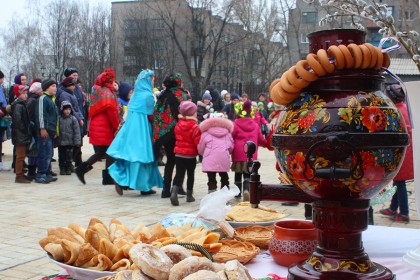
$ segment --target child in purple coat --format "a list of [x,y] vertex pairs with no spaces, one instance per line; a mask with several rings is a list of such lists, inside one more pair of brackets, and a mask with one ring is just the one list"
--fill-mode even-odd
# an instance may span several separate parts
[[[243,186],[244,201],[249,201],[249,182],[250,176],[247,163],[247,157],[244,151],[244,146],[247,141],[253,141],[258,146],[267,147],[267,142],[262,133],[259,125],[254,121],[253,117],[255,112],[253,111],[251,101],[249,99],[243,103],[238,103],[234,106],[238,117],[234,122],[234,129],[232,133],[232,136],[234,140],[234,148],[232,154],[232,164],[231,169],[235,174],[235,183],[241,191],[237,197],[240,198],[241,196]],[[253,156],[253,160],[258,159],[258,148]],[[242,175],[244,179],[242,184]]]
[[221,188],[225,186],[229,186],[229,178],[228,173],[230,166],[230,154],[232,153],[234,145],[233,139],[231,134],[233,130],[233,122],[228,119],[224,113],[209,113],[204,116],[204,121],[199,126],[202,135],[198,147],[198,153],[203,156],[202,165],[202,171],[208,174],[208,193],[216,191],[217,187],[216,175],[218,172],[221,179]]

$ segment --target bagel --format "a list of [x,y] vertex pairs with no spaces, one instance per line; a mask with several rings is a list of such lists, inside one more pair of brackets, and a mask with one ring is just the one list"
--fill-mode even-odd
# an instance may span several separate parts
[[330,57],[334,57],[335,59],[335,61],[336,69],[341,70],[345,67],[345,60],[344,55],[338,47],[334,45],[332,45],[328,48],[327,52]]
[[285,98],[283,93],[281,93],[278,91],[271,93],[271,97],[275,104],[276,103],[278,105],[282,105],[284,106],[291,102],[294,99],[289,99]]
[[280,78],[276,79],[271,83],[269,88],[269,92],[271,92],[272,88],[278,83],[280,82]]
[[[282,88],[281,84],[277,84],[273,89],[274,95],[275,95],[277,96],[276,100],[281,102],[282,103],[278,103],[275,101],[276,104],[282,105],[286,105],[292,101],[297,97],[300,95],[300,91],[296,93],[290,93],[286,91]],[[272,95],[273,101],[274,99]]]
[[323,76],[327,74],[326,70],[324,69],[318,59],[317,55],[313,54],[314,53],[309,53],[306,58],[308,63],[308,64],[319,77]]
[[363,60],[363,56],[362,51],[359,46],[353,43],[352,43],[347,46],[347,47],[352,56],[354,61],[353,68],[357,69],[361,67]]
[[279,85],[288,92],[293,93],[300,92],[301,90],[301,89],[294,86],[290,84],[290,83],[287,79],[285,74],[284,72],[280,80],[280,84]]
[[364,45],[359,45],[360,48],[362,52],[363,56],[362,63],[360,67],[361,69],[365,69],[369,67],[371,60],[371,53],[368,47]]
[[310,72],[308,69],[309,66],[306,60],[300,60],[296,65],[296,70],[300,77],[304,80],[311,82],[315,81],[318,79],[318,75],[313,72]]
[[384,53],[383,55],[382,50],[375,46],[376,47],[374,47],[378,55],[377,57],[378,57],[376,64],[374,68],[376,70],[380,70],[383,64],[384,58]]
[[[206,270],[213,271],[213,266],[212,262],[208,259],[204,257],[199,257],[193,256],[185,259],[176,264],[170,269],[169,280],[181,280],[188,276],[189,275],[201,270]],[[158,279],[167,279],[169,278],[155,278]]]
[[311,83],[309,82],[304,80],[300,77],[296,71],[296,66],[292,66],[287,72],[286,70],[286,76],[291,85],[292,85],[297,88],[301,88],[302,89],[306,87]]
[[354,64],[354,60],[350,51],[345,45],[340,44],[338,47],[344,56],[345,62],[345,67],[346,69],[350,69],[353,68]]
[[368,48],[371,53],[371,61],[368,67],[369,68],[374,68],[376,65],[378,57],[378,54],[375,48],[372,44],[368,43],[363,44],[368,47]]
[[184,280],[203,280],[201,279],[210,280],[219,280],[221,279],[217,273],[209,270],[200,270],[196,272],[191,274],[184,278]]
[[130,257],[137,267],[141,268],[141,271],[145,274],[155,279],[169,279],[170,271],[173,266],[171,259],[162,251],[149,244],[140,243],[135,245],[130,249],[129,254]]
[[389,67],[390,63],[390,57],[388,53],[383,53],[383,63],[382,67],[387,68]]
[[317,52],[317,55],[320,62],[323,67],[327,73],[331,73],[335,71],[335,65],[331,63],[328,56],[327,51],[323,49],[319,49]]
[[163,252],[172,260],[173,264],[175,264],[179,262],[188,257],[190,257],[192,256],[189,250],[184,247],[180,245],[175,244],[172,244],[161,247],[160,250]]

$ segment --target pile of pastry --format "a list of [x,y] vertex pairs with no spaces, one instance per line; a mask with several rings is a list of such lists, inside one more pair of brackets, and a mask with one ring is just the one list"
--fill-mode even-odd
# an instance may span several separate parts
[[230,209],[225,218],[226,221],[239,222],[263,222],[276,221],[281,219],[287,216],[285,213],[260,205],[256,208],[252,208],[250,202],[241,202],[236,205]]
[[202,257],[192,256],[188,250],[181,246],[176,244],[167,245],[160,248],[157,248],[149,244],[140,243],[135,245],[130,249],[129,254],[134,263],[132,270],[119,271],[116,275],[100,278],[102,280],[127,280],[138,279],[179,280],[183,279],[188,280],[218,280],[222,279],[229,280],[253,280],[247,270],[241,263],[236,260],[229,261],[224,264],[214,263],[207,258]]
[[[132,269],[133,264],[133,260],[130,255],[130,251],[133,246],[137,244],[149,244],[156,248],[161,248],[167,245],[179,242],[188,242],[200,245],[205,248],[211,253],[215,254],[219,252],[223,245],[220,241],[220,235],[200,227],[192,229],[190,224],[183,226],[174,226],[165,228],[159,223],[149,227],[142,224],[137,225],[132,231],[117,219],[112,219],[108,226],[98,219],[92,217],[86,229],[77,224],[71,224],[65,227],[52,228],[48,229],[48,236],[38,241],[40,245],[54,260],[70,265],[94,270],[107,271],[118,271]],[[186,250],[193,256],[202,257],[202,255],[199,251],[191,250]]]

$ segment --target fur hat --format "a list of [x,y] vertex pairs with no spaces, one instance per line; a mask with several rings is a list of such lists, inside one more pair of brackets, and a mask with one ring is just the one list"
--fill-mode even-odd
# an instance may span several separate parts
[[44,81],[43,79],[41,86],[42,84],[42,90],[45,91],[52,85],[55,84],[57,85],[57,82],[55,80],[51,79],[45,79]]
[[222,98],[223,97],[227,94],[230,93],[226,90],[222,90],[221,93]]
[[29,89],[29,92],[35,93],[37,94],[42,93],[42,87],[40,82],[34,82]]
[[234,125],[232,121],[228,119],[226,115],[224,113],[220,113],[214,112],[216,113],[209,113],[204,116],[205,120],[200,123],[199,127],[201,132],[204,132],[208,130],[213,127],[217,127],[226,128],[230,133],[234,130]]
[[207,90],[206,90],[203,95],[202,98],[202,100],[207,99],[211,101],[212,99],[210,92]]
[[129,101],[128,96],[130,92],[133,88],[130,84],[125,82],[121,82],[119,86],[118,97],[123,100],[127,102]]
[[74,73],[78,73],[78,70],[75,68],[74,68],[68,67],[70,68],[66,68],[64,72],[64,76],[67,77]]
[[240,100],[240,98],[239,94],[235,93],[231,95],[231,100],[236,100],[234,99]]
[[405,100],[406,95],[405,94],[400,84],[392,84],[387,86],[385,91],[388,97],[395,103],[399,103]]
[[193,116],[196,114],[197,110],[197,105],[190,101],[182,101],[179,107],[179,112],[184,116]]
[[61,83],[62,86],[66,88],[73,85],[74,87],[75,83],[74,79],[70,77],[66,77]]
[[23,85],[15,85],[13,89],[14,93],[16,97],[20,97],[18,96],[20,95],[27,92],[27,87]]

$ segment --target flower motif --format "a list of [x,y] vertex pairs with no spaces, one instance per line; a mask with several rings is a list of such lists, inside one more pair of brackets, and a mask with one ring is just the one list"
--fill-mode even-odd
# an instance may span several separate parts
[[299,117],[298,122],[299,127],[303,129],[309,128],[314,124],[315,120],[315,115],[313,111],[307,111]]
[[361,119],[363,124],[367,128],[369,132],[381,131],[382,130],[386,127],[387,121],[385,114],[383,113],[381,109],[375,106],[370,106],[362,109],[361,113],[362,113]]

